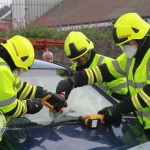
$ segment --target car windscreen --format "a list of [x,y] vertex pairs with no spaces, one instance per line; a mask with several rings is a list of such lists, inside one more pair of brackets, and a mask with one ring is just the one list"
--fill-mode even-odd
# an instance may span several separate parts
[[[46,107],[44,106],[42,110],[39,112],[35,114],[27,114],[20,119],[22,119],[29,120],[38,124],[48,124],[52,122],[60,122],[72,120],[77,119],[79,116],[87,114],[92,114],[96,113],[101,109],[107,106],[113,105],[109,102],[109,101],[90,85],[85,86],[77,88],[74,88],[71,92],[67,101],[68,105],[67,108],[63,108],[62,111],[58,112],[59,113],[54,113]],[[21,79],[22,81],[26,81],[32,85],[36,86],[40,86],[42,87],[49,92],[51,92],[55,93],[56,91],[56,87],[59,81],[68,78],[71,74],[68,70],[58,69],[31,69],[30,72],[25,73],[21,75]],[[18,123],[24,123],[24,121],[18,121]],[[17,124],[17,118],[14,123]]]

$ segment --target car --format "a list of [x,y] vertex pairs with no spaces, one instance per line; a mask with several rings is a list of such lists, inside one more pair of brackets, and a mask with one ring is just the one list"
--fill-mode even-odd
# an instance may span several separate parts
[[[138,149],[137,146],[143,149],[149,147],[150,134],[149,130],[144,130],[142,125],[138,121],[137,116],[130,114],[124,114],[121,122],[110,123],[110,124],[101,123],[99,129],[91,129],[87,127],[84,123],[79,120],[79,116],[82,116],[88,114],[96,114],[100,110],[105,107],[113,105],[119,103],[116,100],[95,84],[91,86],[89,85],[73,89],[70,94],[67,100],[68,106],[57,113],[53,113],[51,110],[44,106],[42,110],[35,114],[27,114],[19,118],[11,118],[8,124],[7,129],[4,136],[8,135],[9,139],[8,139],[11,149],[18,150],[61,150],[124,150],[128,149],[133,150]],[[56,92],[56,87],[59,81],[66,78],[71,77],[74,71],[67,67],[60,64],[50,63],[39,60],[35,60],[32,67],[30,71],[25,73],[21,75],[21,80],[26,81],[35,86],[40,86],[54,93]]]

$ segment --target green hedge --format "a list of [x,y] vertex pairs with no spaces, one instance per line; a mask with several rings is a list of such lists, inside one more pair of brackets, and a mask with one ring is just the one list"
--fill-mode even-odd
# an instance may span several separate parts
[[[3,29],[1,27],[0,36],[2,38],[9,38],[15,35],[20,35],[24,36],[28,38],[48,38],[53,39],[64,40],[67,36],[69,32],[73,30],[61,31],[57,31],[59,30],[55,27],[50,27],[39,23],[35,23],[33,24],[31,23],[27,25],[26,26],[25,28],[21,26],[16,29],[12,29],[11,27]],[[112,39],[112,34],[111,29],[110,29],[106,27],[100,28],[94,27],[96,28],[87,28],[81,27],[81,28],[77,30],[80,31],[84,33],[90,40],[110,39]]]

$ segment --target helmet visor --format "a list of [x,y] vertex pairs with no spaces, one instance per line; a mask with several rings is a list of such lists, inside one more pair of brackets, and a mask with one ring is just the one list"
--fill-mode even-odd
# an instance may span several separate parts
[[82,56],[78,58],[73,60],[73,62],[77,62],[77,65],[80,66],[85,65],[89,60],[91,55],[91,51],[89,51],[83,55]]

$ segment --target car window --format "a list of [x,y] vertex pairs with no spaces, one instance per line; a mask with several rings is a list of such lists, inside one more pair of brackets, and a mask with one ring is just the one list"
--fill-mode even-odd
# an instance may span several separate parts
[[[63,108],[62,112],[54,113],[44,106],[42,110],[36,114],[26,114],[24,117],[29,120],[36,123],[41,124],[45,124],[53,122],[51,121],[59,122],[77,119],[80,115],[90,114],[95,113],[99,110],[107,106],[113,105],[110,102],[98,92],[91,86],[87,86],[76,88],[74,88],[69,96],[68,101],[67,99],[68,106],[67,108]],[[50,70],[51,69],[31,69],[30,72],[22,74],[21,79],[21,80],[29,82],[31,85],[40,86],[41,86],[48,91],[55,93],[56,91],[56,87],[59,81],[66,78],[70,76],[70,72],[66,70],[58,69],[59,70],[54,69]]]

